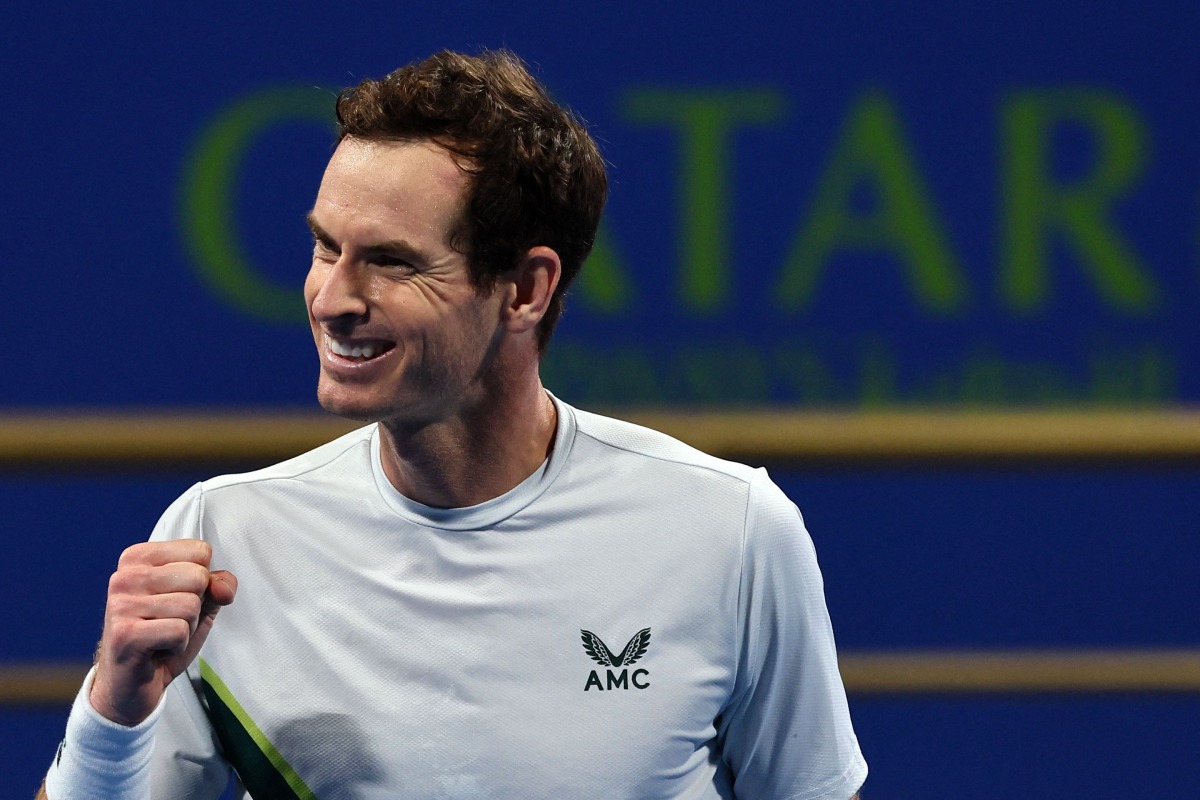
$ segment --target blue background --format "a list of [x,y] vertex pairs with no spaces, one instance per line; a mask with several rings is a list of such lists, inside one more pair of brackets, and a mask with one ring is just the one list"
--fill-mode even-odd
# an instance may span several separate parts
[[[530,62],[556,95],[588,120],[611,164],[612,193],[604,227],[627,284],[621,304],[606,309],[574,296],[546,363],[549,387],[578,406],[636,404],[837,406],[1042,404],[1175,406],[1200,400],[1200,349],[1192,314],[1200,293],[1200,115],[1197,111],[1199,6],[1177,3],[1087,3],[1074,0],[1052,4],[839,3],[561,4],[234,4],[170,8],[153,3],[28,5],[8,12],[0,37],[4,256],[0,408],[311,407],[315,366],[304,324],[274,322],[238,308],[207,283],[185,236],[184,177],[207,130],[240,99],[276,87],[339,88],[442,48],[510,47]],[[1072,466],[773,469],[774,476],[806,514],[821,560],[839,644],[846,649],[1198,646],[1196,464],[1166,469]],[[1200,796],[1200,701],[1193,694],[1048,697],[851,697],[852,709],[872,772],[867,797]],[[121,548],[145,536],[164,506],[204,472],[0,473],[0,535],[7,551],[0,570],[0,660],[87,660],[99,634],[105,579]],[[1063,235],[1047,234],[1049,289],[1036,309],[1017,309],[1002,293],[1006,186],[1015,166],[1004,155],[1006,109],[1020,96],[1105,97],[1139,123],[1137,174],[1105,206],[1105,223],[1135,255],[1158,300],[1140,312],[1119,307],[1098,292],[1094,270]],[[869,96],[886,98],[933,221],[961,274],[965,299],[948,314],[921,305],[896,248],[840,249],[827,258],[811,304],[781,309],[778,282],[853,114]],[[629,99],[652,88],[700,95],[757,91],[776,100],[772,121],[733,129],[721,153],[729,188],[718,206],[727,229],[726,288],[712,309],[691,305],[680,288],[687,262],[680,129],[634,120]],[[232,201],[238,243],[259,273],[299,294],[311,247],[304,221],[332,142],[323,125],[294,120],[265,129],[243,152]],[[61,733],[65,710],[0,710],[0,770],[15,797],[32,793]],[[1106,158],[1088,126],[1066,122],[1051,131],[1050,180],[1061,188],[1086,180]],[[882,204],[877,184],[857,186],[851,211],[866,216]]]
[[[588,119],[610,163],[613,188],[604,228],[627,288],[617,308],[599,310],[578,292],[547,368],[551,384],[575,402],[790,403],[853,405],[869,402],[1191,402],[1200,397],[1200,353],[1190,313],[1200,295],[1200,124],[1195,101],[1197,7],[1184,3],[1012,3],[1000,8],[938,3],[740,4],[494,4],[451,2],[427,9],[372,2],[343,7],[257,4],[181,8],[129,3],[124,14],[89,4],[27,6],[10,14],[3,33],[4,195],[7,260],[3,405],[308,405],[314,367],[302,328],[250,315],[213,290],[185,240],[184,177],[212,126],[240,100],[270,89],[306,87],[318,97],[443,47],[509,46],[530,62],[556,95]],[[1132,119],[1128,140],[1138,163],[1097,213],[1100,225],[1127,251],[1157,300],[1139,312],[1122,307],[1101,293],[1093,263],[1054,224],[1036,238],[1049,253],[1046,294],[1034,308],[1017,308],[1002,292],[1009,210],[1004,197],[1016,165],[1004,153],[1009,108],[1021,97],[1089,98]],[[889,138],[914,176],[900,183],[926,199],[919,223],[944,244],[963,294],[945,313],[922,304],[910,286],[914,267],[899,251],[900,234],[877,248],[838,247],[826,255],[809,303],[788,309],[778,284],[856,111],[871,97],[883,98],[897,132]],[[242,250],[260,274],[299,292],[311,245],[303,222],[330,150],[330,134],[318,122],[280,119],[246,142],[230,198],[230,249]],[[734,124],[719,149],[727,186],[715,200],[727,236],[719,266],[727,283],[711,308],[690,304],[679,286],[693,268],[681,186],[696,166],[684,164],[680,125],[639,121],[630,108],[638,95],[654,89],[705,95],[757,92],[774,99],[770,121]],[[1106,170],[1105,137],[1059,108],[1045,131],[1047,195],[1052,198]],[[1117,362],[1120,374],[1158,372],[1140,391],[1112,399],[1097,387],[1097,363]],[[867,171],[844,210],[859,217],[890,208],[876,172]],[[871,363],[889,376],[872,391],[864,386]],[[618,381],[587,378],[633,364]]]

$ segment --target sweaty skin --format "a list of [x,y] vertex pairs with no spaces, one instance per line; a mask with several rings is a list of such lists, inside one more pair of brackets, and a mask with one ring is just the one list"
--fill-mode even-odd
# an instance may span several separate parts
[[558,283],[561,267],[558,255],[547,246],[532,247],[484,291],[472,281],[468,256],[456,247],[469,182],[457,156],[429,141],[371,141],[346,138],[339,144],[327,167],[309,220],[314,236],[313,262],[304,288],[310,323],[320,358],[318,398],[324,408],[347,418],[381,422],[383,468],[394,487],[410,499],[435,507],[467,507],[501,495],[535,472],[547,455],[556,425],[554,408],[540,381],[537,329]]

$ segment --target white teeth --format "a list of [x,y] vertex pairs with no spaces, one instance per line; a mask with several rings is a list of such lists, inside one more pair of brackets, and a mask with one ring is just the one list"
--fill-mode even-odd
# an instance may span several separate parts
[[329,348],[334,354],[345,357],[370,359],[381,352],[381,348],[372,343],[344,343],[330,336],[325,337]]

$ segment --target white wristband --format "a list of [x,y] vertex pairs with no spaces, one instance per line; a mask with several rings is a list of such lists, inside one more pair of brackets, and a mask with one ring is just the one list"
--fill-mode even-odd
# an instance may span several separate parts
[[66,733],[46,777],[46,793],[49,800],[147,800],[150,796],[150,762],[153,749],[153,733],[164,704],[160,703],[147,719],[130,728],[102,717],[92,706],[88,698],[96,670],[93,666],[75,699],[67,722]]

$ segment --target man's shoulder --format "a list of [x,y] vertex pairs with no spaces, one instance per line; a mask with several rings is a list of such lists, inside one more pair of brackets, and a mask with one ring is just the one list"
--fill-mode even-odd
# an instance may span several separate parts
[[294,482],[322,472],[357,457],[362,465],[369,465],[369,454],[376,425],[370,424],[352,431],[304,453],[269,466],[248,472],[220,475],[201,482],[201,490],[207,494],[218,490],[247,486],[264,487],[280,481]]
[[738,484],[749,484],[762,472],[745,464],[712,456],[672,436],[652,428],[613,417],[575,409],[579,435],[615,456],[642,460],[663,469],[688,472],[696,475],[729,480]]
[[176,499],[162,514],[151,537],[154,541],[196,536],[207,538],[215,535],[214,530],[205,529],[204,520],[217,520],[222,531],[259,530],[265,519],[275,519],[285,526],[291,525],[290,513],[300,507],[310,518],[315,509],[327,514],[343,513],[361,503],[364,484],[375,479],[370,465],[374,426],[369,424],[300,455],[261,469],[243,473],[221,475],[196,483]]

